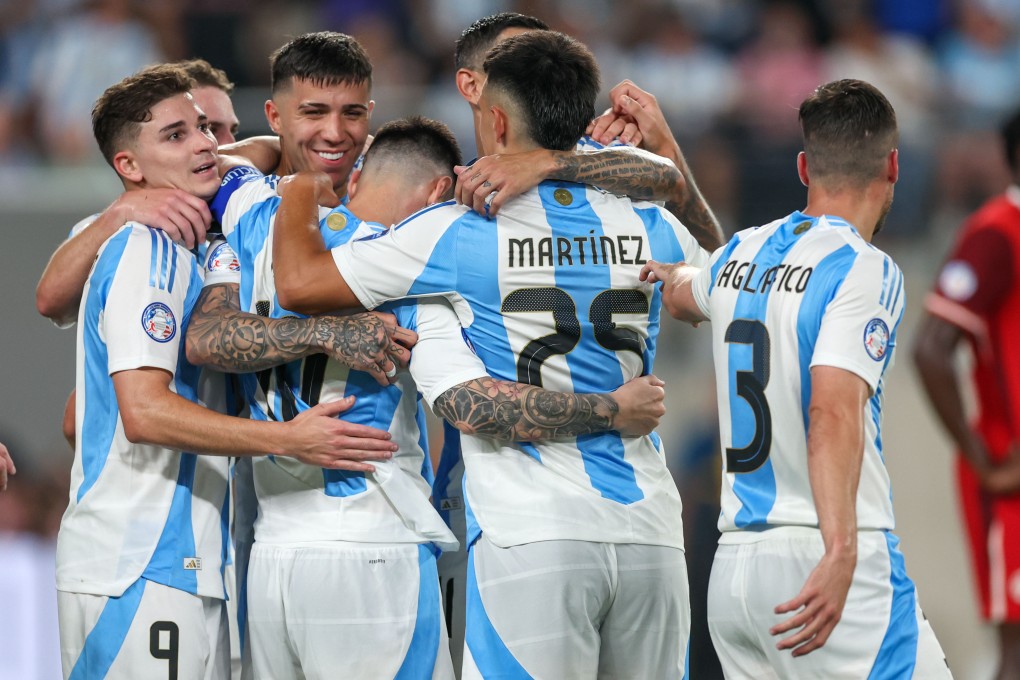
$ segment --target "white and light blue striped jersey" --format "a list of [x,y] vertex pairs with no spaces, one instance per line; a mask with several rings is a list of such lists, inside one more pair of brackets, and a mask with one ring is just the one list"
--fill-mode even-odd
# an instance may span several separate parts
[[201,456],[156,446],[130,443],[125,436],[112,377],[116,372],[150,367],[172,373],[171,391],[195,402],[199,370],[186,362],[182,346],[190,315],[202,284],[199,266],[193,254],[158,231],[131,222],[103,244],[84,289],[79,316],[77,339],[76,453],[72,469],[70,500],[59,529],[57,553],[57,586],[59,590],[116,597],[140,577],[198,595],[224,598],[222,571],[227,542],[228,458]]
[[[290,458],[269,458],[253,462],[260,512],[256,525],[256,541],[276,542],[335,540],[370,542],[433,542],[445,549],[454,549],[457,543],[429,501],[433,476],[427,449],[424,415],[413,379],[405,371],[394,386],[380,387],[368,373],[354,370],[323,355],[314,355],[245,379],[253,418],[287,421],[316,403],[355,395],[355,406],[339,416],[346,421],[373,426],[390,432],[399,449],[390,461],[373,463],[377,471],[370,474],[310,467]],[[238,168],[226,174],[221,188],[211,206],[228,243],[211,245],[207,265],[207,285],[232,281],[239,283],[241,309],[273,318],[300,316],[279,307],[272,270],[272,237],[279,198],[276,193],[277,177],[267,177],[250,168]],[[344,207],[332,212],[324,209],[320,232],[330,246],[385,231],[385,226],[363,222]],[[418,322],[419,306],[410,301],[387,308],[403,326],[414,329]],[[432,362],[441,365],[450,357],[437,357]]]
[[[647,259],[704,263],[708,257],[685,228],[661,208],[647,203],[635,203],[580,184],[548,181],[509,202],[491,221],[451,202],[422,211],[386,234],[332,249],[338,268],[363,304],[372,308],[394,298],[439,295],[449,298],[473,346],[491,376],[569,392],[608,392],[634,378],[652,371],[661,301],[658,290],[637,280]],[[682,546],[681,503],[656,435],[625,439],[611,432],[552,442],[514,444],[465,434],[461,439],[466,465],[469,542],[482,530],[496,545],[507,546],[539,540],[569,539]]]
[[856,505],[858,529],[892,529],[894,525],[889,478],[884,463],[881,433],[883,376],[892,359],[905,302],[902,274],[890,257],[865,241],[848,221],[832,216],[812,217],[796,212],[762,227],[742,231],[713,255],[711,263],[694,280],[693,290],[696,301],[711,321],[720,419],[721,444],[724,456],[720,528],[723,532],[784,525],[819,526],[807,466],[808,413],[811,396],[811,367],[821,365],[837,367],[859,375],[873,392],[864,410],[865,445]]

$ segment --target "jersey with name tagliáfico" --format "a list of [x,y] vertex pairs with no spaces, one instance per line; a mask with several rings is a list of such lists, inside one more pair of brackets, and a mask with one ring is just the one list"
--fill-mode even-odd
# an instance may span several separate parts
[[[692,236],[669,214],[650,203],[635,203],[581,184],[547,181],[511,201],[491,220],[450,202],[423,210],[386,234],[333,248],[333,256],[348,284],[366,307],[372,308],[394,298],[439,295],[449,298],[473,347],[492,377],[568,392],[607,392],[652,370],[661,302],[659,290],[638,280],[639,269],[649,259],[703,263],[708,258]],[[460,437],[465,461],[469,544],[483,531],[496,545],[509,546],[535,541],[564,539],[683,546],[680,498],[665,463],[658,435],[624,438],[614,431],[555,441],[516,444],[467,434]]]
[[[260,510],[256,523],[256,540],[280,543],[325,540],[400,543],[434,542],[444,550],[454,549],[458,544],[429,501],[433,476],[428,454],[424,415],[415,384],[408,372],[401,372],[395,385],[380,387],[369,373],[351,369],[321,353],[244,378],[253,418],[286,421],[321,401],[331,401],[352,395],[356,397],[355,406],[339,415],[343,420],[389,431],[399,448],[390,461],[372,462],[377,471],[370,474],[312,467],[287,457],[271,457],[253,462],[253,469]],[[279,307],[272,270],[272,237],[279,200],[276,190],[277,176],[265,176],[251,168],[237,168],[227,173],[212,206],[227,241],[210,245],[206,284],[239,283],[241,310],[273,318],[302,316]],[[344,207],[333,212],[323,209],[320,230],[327,243],[334,245],[387,230],[385,226],[364,222]],[[385,309],[396,316],[401,326],[415,328],[419,307],[411,302]],[[452,357],[434,357],[437,365],[452,361]]]
[[224,599],[222,571],[227,545],[228,458],[187,453],[153,445],[130,443],[125,436],[112,376],[120,371],[155,367],[171,373],[170,391],[195,402],[200,369],[187,363],[182,346],[190,315],[202,285],[199,265],[191,251],[173,243],[163,232],[130,222],[103,244],[84,289],[78,320],[76,386],[76,450],[71,475],[70,501],[61,522],[57,547],[57,588],[62,591],[118,597],[140,577],[197,595]]
[[811,367],[828,365],[849,371],[864,379],[872,392],[864,412],[864,452],[856,504],[858,530],[890,530],[894,528],[890,483],[884,462],[881,431],[884,373],[891,364],[906,301],[902,273],[890,257],[864,240],[849,222],[834,216],[813,217],[797,212],[764,226],[742,231],[713,255],[710,264],[693,279],[694,299],[711,320],[723,459],[720,530],[724,532],[792,525],[818,527],[818,518],[810,483],[807,460],[808,411],[811,398]]

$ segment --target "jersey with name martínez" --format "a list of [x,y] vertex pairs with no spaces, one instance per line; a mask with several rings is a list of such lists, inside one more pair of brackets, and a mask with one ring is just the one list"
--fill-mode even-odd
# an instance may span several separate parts
[[891,364],[905,301],[902,273],[889,256],[866,242],[848,222],[835,216],[811,217],[797,212],[767,225],[742,231],[713,255],[711,262],[693,281],[694,296],[702,311],[711,319],[724,465],[719,527],[723,532],[793,525],[818,527],[818,518],[810,484],[807,460],[808,410],[811,398],[811,367],[823,365],[845,369],[863,378],[872,392],[864,412],[864,452],[856,505],[858,529],[890,530],[894,527],[889,478],[884,463],[881,433],[884,372]]
[[185,361],[183,341],[192,309],[202,285],[199,266],[193,254],[157,230],[131,222],[103,244],[84,289],[78,321],[77,342],[76,451],[72,471],[69,505],[62,519],[57,548],[57,588],[62,591],[118,597],[140,577],[201,596],[224,598],[222,567],[227,543],[228,457],[194,455],[157,446],[130,443],[125,436],[112,377],[116,372],[145,368],[159,368],[172,374],[170,390],[195,402],[199,370]]
[[[245,378],[253,418],[286,421],[321,401],[331,401],[352,395],[357,398],[354,407],[340,415],[343,420],[389,431],[399,448],[390,461],[374,462],[376,472],[369,474],[311,467],[291,458],[275,457],[254,461],[253,468],[260,509],[256,525],[256,540],[280,543],[326,540],[408,543],[434,542],[444,549],[453,549],[457,543],[430,502],[432,476],[422,409],[414,381],[403,371],[395,385],[381,388],[367,372],[355,371],[321,353]],[[227,240],[210,246],[206,284],[239,283],[241,310],[274,318],[300,316],[279,306],[272,269],[272,239],[279,200],[274,176],[265,176],[250,168],[236,168],[227,174],[211,206]],[[332,213],[324,209],[320,229],[327,244],[338,245],[354,238],[382,232],[386,227],[362,221],[344,207]],[[385,310],[395,314],[402,326],[414,328],[419,307],[411,302]],[[442,365],[448,357],[435,357],[433,363]]]
[[[443,295],[451,301],[471,342],[491,376],[569,392],[608,392],[652,369],[660,306],[658,290],[637,280],[642,264],[649,259],[703,263],[706,257],[691,235],[675,219],[656,206],[618,198],[584,185],[544,181],[540,186],[509,202],[492,221],[451,203],[427,209],[375,239],[353,242],[332,250],[338,267],[363,304],[370,308],[397,297]],[[656,435],[628,439],[612,432],[532,444],[499,442],[489,438],[465,435],[461,438],[466,469],[469,543],[482,531],[500,547],[535,541],[565,539],[682,546],[681,503]]]

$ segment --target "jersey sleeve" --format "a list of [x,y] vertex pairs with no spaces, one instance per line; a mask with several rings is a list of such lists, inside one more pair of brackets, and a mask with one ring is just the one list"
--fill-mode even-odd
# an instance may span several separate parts
[[861,377],[874,392],[895,347],[897,328],[902,318],[905,302],[902,273],[889,257],[877,251],[869,251],[868,256],[859,258],[849,269],[823,312],[810,366],[824,365],[845,369]]
[[1009,238],[997,229],[987,228],[965,233],[939,272],[931,299],[925,305],[930,312],[968,332],[975,332],[975,326],[984,325],[978,320],[987,318],[1000,308],[1011,292],[1016,278],[1013,249]]
[[219,235],[209,243],[205,260],[203,264],[204,278],[204,287],[222,284],[240,284],[241,277],[239,261],[233,249],[229,244],[224,236]]
[[271,198],[277,197],[276,180],[275,176],[267,176],[251,166],[241,166],[230,169],[223,177],[220,188],[209,204],[214,220],[219,223],[223,235],[229,237],[241,222],[241,218],[245,216],[252,207]]
[[107,347],[109,373],[145,367],[159,368],[175,374],[182,334],[181,326],[186,316],[186,303],[194,257],[184,248],[175,244],[161,231],[136,225],[132,228],[109,285],[100,328]]
[[372,309],[386,301],[406,297],[421,297],[455,292],[457,279],[456,220],[465,210],[460,207],[447,203],[418,213],[394,228],[374,236],[346,243],[331,250],[335,264],[348,285],[365,308]]
[[411,352],[410,371],[420,391],[430,406],[446,391],[459,384],[489,375],[484,365],[472,348],[454,310],[448,301],[442,298],[431,297],[403,303],[416,304],[415,324],[419,339]]

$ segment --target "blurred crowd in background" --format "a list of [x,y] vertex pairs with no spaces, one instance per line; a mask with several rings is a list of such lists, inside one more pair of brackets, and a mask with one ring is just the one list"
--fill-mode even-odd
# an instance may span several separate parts
[[[728,234],[800,208],[805,194],[793,168],[801,146],[796,111],[801,100],[819,84],[846,76],[870,81],[889,97],[899,118],[901,175],[889,224],[878,245],[886,249],[909,248],[913,240],[954,231],[966,213],[1010,182],[999,146],[998,125],[1020,106],[1020,0],[212,0],[8,0],[0,5],[0,169],[71,168],[107,172],[92,136],[90,114],[94,100],[111,84],[149,64],[199,56],[225,71],[237,86],[233,100],[242,125],[239,137],[269,132],[261,108],[268,95],[268,55],[292,36],[321,29],[351,33],[365,46],[373,62],[374,126],[416,112],[445,121],[454,130],[468,158],[475,152],[470,112],[454,88],[453,49],[460,32],[477,18],[504,10],[531,14],[588,44],[599,59],[605,92],[625,77],[655,94],[687,156],[701,188]],[[0,551],[13,574],[0,601],[25,600],[17,611],[48,610],[52,602],[35,606],[25,598],[52,597],[52,543],[66,499],[70,452],[33,467],[30,447],[9,447],[23,473],[0,498]],[[701,483],[717,474],[714,418],[707,417],[705,429],[674,443],[676,470],[686,508],[688,532],[708,532],[689,543],[714,544],[715,486]],[[29,650],[0,635],[0,658],[13,659]],[[693,590],[707,580],[707,562],[690,565]],[[30,624],[19,619],[8,624],[23,629]]]
[[[470,141],[470,121],[453,86],[453,44],[462,29],[478,17],[507,9],[535,15],[590,45],[600,61],[606,90],[625,76],[657,95],[691,161],[704,192],[730,230],[786,211],[802,194],[790,165],[799,145],[795,107],[817,84],[848,75],[870,81],[888,95],[900,117],[902,174],[891,224],[900,238],[920,234],[944,214],[959,215],[1008,181],[997,148],[996,126],[1020,101],[1020,3],[1015,0],[476,0],[191,0],[24,0],[6,3],[0,21],[0,164],[101,164],[89,127],[90,106],[105,87],[148,63],[201,56],[227,72],[237,85],[243,134],[266,131],[260,107],[268,81],[268,54],[290,36],[313,30],[337,30],[354,35],[367,49],[375,65],[376,124],[411,113],[426,113],[450,123],[461,140]],[[244,107],[246,96],[258,103]]]

